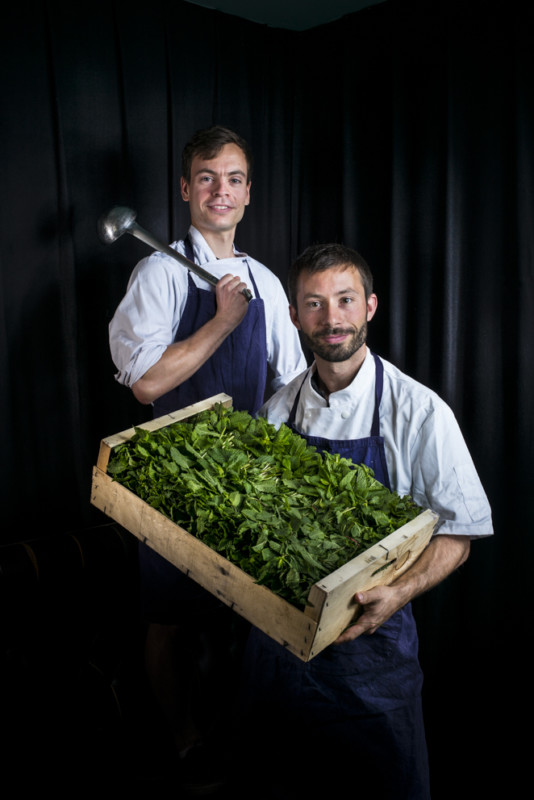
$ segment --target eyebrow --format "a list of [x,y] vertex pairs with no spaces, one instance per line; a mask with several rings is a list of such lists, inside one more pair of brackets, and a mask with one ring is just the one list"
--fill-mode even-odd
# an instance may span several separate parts
[[[218,172],[209,168],[202,168],[193,173],[197,175],[205,173],[216,176]],[[239,169],[235,169],[223,174],[232,176],[234,175],[238,175],[242,176],[246,178],[246,174],[243,170]]]
[[[338,291],[335,295],[336,296],[350,294],[357,294],[357,290],[353,288],[347,288]],[[320,298],[324,297],[324,295],[317,293],[309,292],[305,294],[303,299]]]

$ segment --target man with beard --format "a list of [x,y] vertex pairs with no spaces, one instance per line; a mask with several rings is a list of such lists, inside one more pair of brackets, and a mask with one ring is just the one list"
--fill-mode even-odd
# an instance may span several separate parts
[[440,513],[436,534],[419,559],[395,583],[355,594],[362,615],[333,644],[306,664],[255,628],[248,643],[243,692],[247,722],[261,726],[246,736],[264,760],[271,751],[272,776],[284,776],[282,784],[268,787],[265,797],[285,798],[315,796],[322,788],[334,797],[354,778],[353,789],[361,793],[368,791],[381,800],[427,800],[430,796],[427,757],[421,705],[422,674],[418,661],[418,641],[410,601],[440,582],[467,560],[471,539],[492,535],[491,510],[452,410],[432,391],[400,372],[396,367],[372,353],[366,345],[367,326],[378,308],[371,273],[361,255],[343,245],[310,246],[294,263],[289,274],[290,317],[316,359],[308,369],[272,397],[258,412],[278,427],[285,422],[319,450],[333,452],[371,467],[378,481],[402,495],[410,495],[420,505]]

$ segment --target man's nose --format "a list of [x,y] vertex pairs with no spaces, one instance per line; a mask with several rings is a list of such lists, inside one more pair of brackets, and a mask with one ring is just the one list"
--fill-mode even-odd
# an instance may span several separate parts
[[324,322],[331,327],[336,326],[340,321],[340,315],[339,306],[337,302],[333,301],[325,303],[324,308]]
[[213,193],[217,195],[224,195],[228,193],[228,186],[223,178],[216,178],[213,183],[212,188]]

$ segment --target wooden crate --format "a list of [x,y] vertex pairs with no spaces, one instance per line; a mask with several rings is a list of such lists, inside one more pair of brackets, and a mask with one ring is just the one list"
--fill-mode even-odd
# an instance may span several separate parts
[[[161,555],[238,613],[304,661],[310,660],[336,639],[355,617],[359,608],[353,598],[356,591],[365,590],[377,585],[390,583],[412,565],[429,542],[439,516],[429,509],[311,587],[306,608],[303,612],[264,586],[257,585],[251,577],[107,475],[107,465],[112,449],[132,438],[134,432],[132,428],[102,440],[96,465],[93,469],[91,503]],[[231,397],[221,394],[141,425],[143,429],[156,430],[210,408],[217,402],[230,407]]]

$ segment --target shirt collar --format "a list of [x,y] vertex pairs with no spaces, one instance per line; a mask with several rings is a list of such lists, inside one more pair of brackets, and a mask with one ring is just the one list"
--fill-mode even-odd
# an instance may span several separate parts
[[369,347],[367,347],[366,357],[354,379],[346,388],[330,394],[328,400],[325,400],[318,389],[316,374],[317,368],[314,362],[308,374],[307,383],[315,395],[322,405],[326,404],[331,407],[339,404],[356,403],[363,397],[368,390],[371,383],[375,378],[375,362]]

